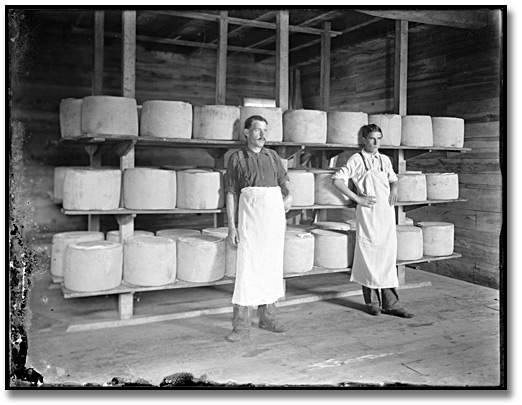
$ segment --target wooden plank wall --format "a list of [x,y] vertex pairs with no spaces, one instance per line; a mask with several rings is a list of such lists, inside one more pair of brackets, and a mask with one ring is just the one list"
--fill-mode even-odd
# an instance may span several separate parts
[[[422,155],[408,161],[407,169],[428,172],[453,172],[459,174],[459,193],[467,202],[425,207],[407,212],[413,220],[444,221],[455,223],[455,250],[463,255],[462,259],[423,264],[422,269],[495,288],[499,288],[502,245],[500,241],[503,219],[502,193],[503,179],[501,155],[503,134],[500,129],[501,101],[502,45],[500,16],[492,12],[493,25],[481,30],[468,30],[434,26],[418,25],[409,31],[408,114],[457,117],[465,118],[465,146],[474,149],[467,153],[434,153]],[[393,37],[389,37],[364,43],[336,53],[332,61],[330,110],[361,111],[368,113],[388,113],[393,111]],[[319,109],[319,64],[302,69],[302,91],[304,108]]]

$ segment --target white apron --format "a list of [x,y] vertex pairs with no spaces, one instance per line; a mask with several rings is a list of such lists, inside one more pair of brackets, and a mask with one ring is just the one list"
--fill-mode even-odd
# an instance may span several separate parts
[[398,279],[396,267],[397,243],[394,207],[389,204],[390,187],[387,174],[376,169],[369,169],[358,185],[361,194],[367,196],[375,196],[377,201],[371,208],[358,205],[356,211],[357,228],[356,233],[356,242],[351,280],[369,288],[398,288]]
[[239,240],[237,256],[235,287],[232,299],[233,304],[245,306],[253,306],[273,303],[284,296],[283,273],[283,259],[286,224],[284,206],[280,187],[246,187],[241,191],[238,210],[238,226]]

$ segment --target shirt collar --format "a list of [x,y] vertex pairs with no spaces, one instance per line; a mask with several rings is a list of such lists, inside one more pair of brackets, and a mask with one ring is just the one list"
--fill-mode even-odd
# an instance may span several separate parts
[[371,159],[375,157],[379,157],[380,155],[379,151],[378,150],[375,154],[371,154],[365,151],[364,148],[361,151],[364,156],[369,159]]
[[[268,153],[267,149],[263,146],[260,151],[259,154],[263,154],[267,155]],[[244,148],[248,154],[254,154],[256,153],[252,151],[247,147],[249,146],[245,146]]]

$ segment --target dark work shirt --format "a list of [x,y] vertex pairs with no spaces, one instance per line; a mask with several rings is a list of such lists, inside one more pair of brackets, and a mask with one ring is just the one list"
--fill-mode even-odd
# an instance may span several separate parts
[[[246,159],[248,171],[246,174],[240,164],[240,151],[236,151],[230,156],[227,168],[226,177],[226,193],[230,192],[239,195],[242,189],[246,187],[270,187],[283,186],[285,182],[289,180],[288,176],[279,157],[276,152],[263,147],[257,155],[246,147],[242,149]],[[274,164],[276,168],[276,174],[273,169]],[[274,155],[271,158],[270,154]]]

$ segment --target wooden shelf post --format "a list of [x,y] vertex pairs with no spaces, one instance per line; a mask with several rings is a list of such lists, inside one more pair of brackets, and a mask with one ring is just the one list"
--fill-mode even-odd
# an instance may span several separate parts
[[227,63],[228,30],[228,11],[221,11],[219,22],[219,40],[217,52],[217,61],[216,84],[216,90],[215,105],[226,105],[226,85]]
[[276,106],[282,109],[283,112],[289,108],[289,14],[288,10],[280,10],[276,17]]

